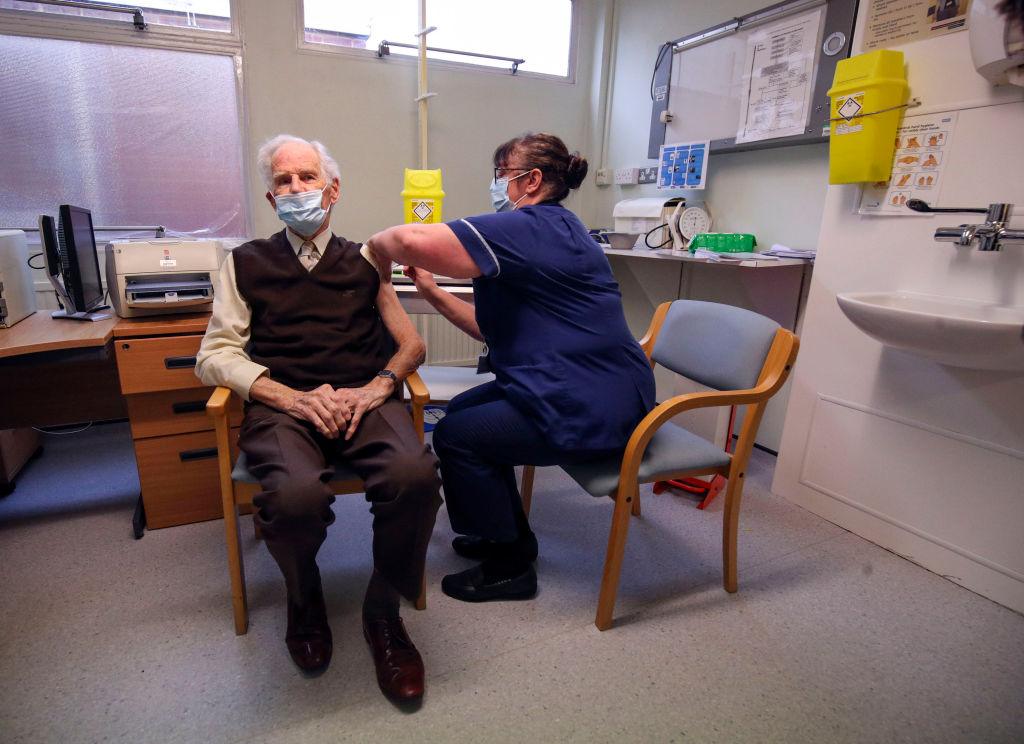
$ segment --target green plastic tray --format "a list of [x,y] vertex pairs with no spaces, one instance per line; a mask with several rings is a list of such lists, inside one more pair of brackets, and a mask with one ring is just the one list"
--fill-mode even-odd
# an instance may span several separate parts
[[753,234],[737,233],[700,233],[693,238],[689,246],[690,251],[702,249],[718,252],[753,252],[756,245],[756,239]]

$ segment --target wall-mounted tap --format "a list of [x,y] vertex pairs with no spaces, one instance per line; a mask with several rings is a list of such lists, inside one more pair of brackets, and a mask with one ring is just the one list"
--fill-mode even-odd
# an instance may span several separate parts
[[971,246],[976,240],[979,251],[999,251],[1004,244],[1015,243],[1024,244],[1024,230],[1014,229],[1007,227],[1013,205],[1005,203],[993,203],[987,208],[933,208],[920,199],[912,199],[907,202],[907,207],[915,211],[926,213],[980,213],[986,215],[986,222],[982,224],[962,224],[956,227],[941,227],[935,230],[934,240],[938,242],[951,242],[960,246]]

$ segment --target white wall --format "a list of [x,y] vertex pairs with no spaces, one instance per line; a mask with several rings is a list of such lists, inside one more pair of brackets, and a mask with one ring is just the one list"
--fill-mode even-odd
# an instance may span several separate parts
[[[778,241],[799,248],[815,247],[827,176],[827,144],[714,155],[710,158],[707,190],[687,193],[696,201],[707,201],[715,214],[715,230],[753,232],[764,246]],[[611,168],[657,164],[647,158],[651,108],[649,86],[657,49],[661,43],[766,6],[765,0],[723,0],[713,3],[696,0],[616,0],[617,24],[615,63],[608,82],[612,92],[607,165]],[[611,226],[612,208],[620,199],[659,195],[655,185],[598,187],[590,177],[583,188],[582,217],[593,226]],[[585,151],[595,172],[601,160],[602,121],[596,120]],[[594,42],[595,55],[602,54],[603,28],[594,28],[598,35]],[[595,102],[600,96],[600,87],[594,89]]]
[[[1024,306],[1024,250],[1014,245],[994,254],[932,242],[934,228],[970,220],[981,215],[865,218],[856,214],[858,186],[835,186],[828,188],[815,268],[773,490],[838,524],[1020,612],[1024,608],[1024,376],[1018,373],[978,371],[944,366],[884,347],[857,330],[841,313],[834,298],[839,292],[905,290]],[[904,45],[912,95],[923,100],[923,111],[960,110],[945,173],[940,206],[984,206],[993,201],[1017,203],[1017,215],[1024,213],[1024,151],[1020,138],[1024,128],[1024,90],[1010,88],[994,89],[973,72],[966,32]]]
[[[604,22],[593,24],[594,68],[592,72],[591,131],[585,152],[594,172],[602,164],[603,122],[601,103],[608,89],[611,107],[607,141],[607,168],[654,165],[658,162],[647,158],[651,111],[650,80],[659,44],[766,6],[766,0],[727,0],[711,3],[700,0],[604,0],[598,4],[606,17],[616,13],[616,32],[608,39]],[[729,154],[711,155],[706,190],[685,193],[690,200],[706,202],[715,217],[714,230],[754,233],[762,247],[778,242],[797,248],[816,248],[827,181],[827,143]],[[630,259],[612,259],[612,266],[623,289],[631,331],[641,335],[658,303],[676,298],[679,286],[678,265],[668,268]],[[580,215],[591,227],[612,226],[612,208],[621,199],[660,195],[655,185],[598,187],[591,176],[582,189]],[[788,392],[786,387],[770,404],[759,431],[758,442],[775,451],[779,448]],[[713,267],[694,271],[699,282],[713,274],[714,284],[729,283],[737,268]],[[615,57],[606,77],[602,77],[601,57]],[[746,288],[717,297],[722,301],[736,301]],[[666,381],[659,380],[659,400],[672,393]],[[702,299],[714,299],[697,288],[693,296]],[[761,274],[764,284],[775,282],[770,274]]]
[[[245,0],[241,5],[241,29],[244,46],[244,92],[248,123],[248,159],[253,163],[259,143],[283,131],[324,142],[342,169],[341,196],[331,223],[335,233],[359,241],[382,228],[402,222],[403,168],[418,167],[416,105],[416,63],[411,59],[297,50],[298,0]],[[589,101],[590,56],[585,49],[579,56],[577,83],[530,78],[497,71],[460,70],[431,65],[428,88],[439,95],[430,102],[430,166],[443,168],[446,219],[488,211],[493,148],[526,129],[558,133],[571,147],[584,148],[586,109]],[[277,231],[279,223],[262,196],[266,190],[254,168],[250,176],[256,236]],[[595,19],[588,2],[580,2],[581,38],[592,38]]]

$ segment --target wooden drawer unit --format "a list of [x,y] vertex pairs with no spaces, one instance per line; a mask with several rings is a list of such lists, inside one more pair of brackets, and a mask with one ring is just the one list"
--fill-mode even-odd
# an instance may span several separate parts
[[[212,391],[195,376],[195,358],[209,319],[208,313],[119,320],[113,331],[113,341],[121,390],[126,399],[141,486],[141,494],[148,528],[162,528],[222,517],[215,439],[211,422],[205,412],[205,404]],[[231,416],[231,426],[236,427],[241,422],[241,407],[236,401]],[[237,429],[232,429],[232,447],[237,437]]]
[[[213,430],[200,432],[135,440],[135,448],[148,528],[159,528],[219,518],[223,515],[218,478],[218,464],[215,437]],[[238,429],[234,428],[230,434],[233,457],[237,456],[237,443]]]
[[[205,405],[214,388],[210,387],[196,388],[130,395],[126,397],[132,436],[137,439],[210,430],[213,426],[205,411]],[[240,400],[232,395],[229,411],[230,426],[235,427],[240,425],[243,413]]]
[[115,340],[115,350],[122,393],[126,395],[151,392],[204,387],[195,374],[196,355],[203,335],[183,335],[162,337],[124,338]]

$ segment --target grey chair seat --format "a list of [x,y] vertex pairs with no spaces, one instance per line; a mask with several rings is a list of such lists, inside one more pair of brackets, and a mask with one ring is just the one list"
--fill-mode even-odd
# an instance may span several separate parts
[[474,367],[462,367],[431,365],[425,365],[418,368],[418,372],[429,392],[430,400],[440,402],[449,401],[460,393],[484,383],[495,380],[495,376],[491,373],[477,373]]
[[[726,466],[730,463],[730,455],[714,444],[668,421],[653,436],[646,450],[639,468],[638,482],[646,483],[665,479],[683,471]],[[564,470],[583,488],[593,496],[609,496],[617,490],[621,462],[621,454],[607,459],[563,466]]]
[[[244,452],[239,454],[232,471],[231,476],[232,480],[237,482],[254,483],[259,481],[248,471],[246,463],[246,456]],[[358,479],[358,475],[343,464],[336,463],[331,465],[334,469],[331,481]]]

